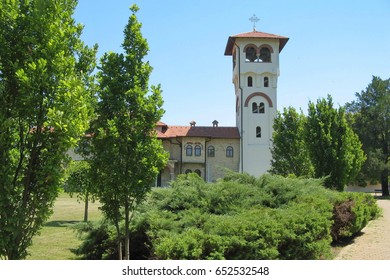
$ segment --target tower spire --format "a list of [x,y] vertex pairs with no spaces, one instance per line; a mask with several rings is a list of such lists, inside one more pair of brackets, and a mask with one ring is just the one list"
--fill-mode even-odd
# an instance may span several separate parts
[[254,13],[253,16],[250,18],[249,19],[253,24],[253,31],[256,31],[256,23],[260,20]]

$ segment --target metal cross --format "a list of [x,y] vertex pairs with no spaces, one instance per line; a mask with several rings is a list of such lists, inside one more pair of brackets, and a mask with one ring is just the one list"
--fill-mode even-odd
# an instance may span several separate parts
[[255,32],[256,28],[256,24],[259,20],[259,19],[254,13],[253,16],[250,18],[249,19],[253,24],[253,29]]

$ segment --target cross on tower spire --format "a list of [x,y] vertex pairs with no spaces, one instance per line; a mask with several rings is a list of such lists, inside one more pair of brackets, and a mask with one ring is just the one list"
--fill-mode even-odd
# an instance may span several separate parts
[[254,13],[253,16],[250,18],[249,19],[253,24],[253,31],[256,31],[256,24],[259,20],[259,19]]

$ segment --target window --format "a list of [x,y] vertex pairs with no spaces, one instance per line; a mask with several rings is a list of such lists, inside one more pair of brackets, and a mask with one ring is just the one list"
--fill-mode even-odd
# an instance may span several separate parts
[[192,145],[187,145],[186,150],[186,156],[192,156],[193,150]]
[[269,49],[270,48],[264,47],[260,49],[260,60],[263,62],[271,62],[271,53]]
[[252,87],[253,85],[253,79],[250,75],[247,80],[248,87]]
[[258,113],[259,111],[257,110],[259,110],[258,106],[256,102],[253,102],[252,105],[252,113]]
[[226,148],[226,157],[233,157],[233,147],[229,146]]
[[198,169],[196,169],[195,172],[200,178],[201,176],[201,171]]
[[263,113],[261,114],[265,113],[265,106],[263,102],[261,102],[259,106],[259,113]]
[[195,156],[199,157],[200,155],[201,157],[201,146],[197,145],[195,147]]
[[256,49],[253,47],[247,47],[245,53],[246,51],[246,61],[249,62],[253,62],[255,61],[257,57],[256,56]]
[[185,172],[185,174],[188,174],[193,172],[189,169],[188,168]]
[[214,146],[209,146],[207,150],[207,153],[208,157],[215,157],[215,150]]
[[264,87],[269,87],[269,78],[268,77],[264,77]]
[[256,128],[256,138],[261,138],[261,128],[262,127],[258,126]]

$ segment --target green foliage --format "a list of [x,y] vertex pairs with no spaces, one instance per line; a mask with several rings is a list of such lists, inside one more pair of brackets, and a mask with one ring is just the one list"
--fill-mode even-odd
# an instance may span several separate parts
[[[129,229],[129,221],[137,205],[142,202],[149,191],[159,171],[165,166],[167,155],[155,134],[155,125],[161,118],[164,112],[161,107],[163,103],[160,86],[152,86],[149,90],[148,81],[152,68],[144,59],[149,49],[146,39],[141,36],[141,26],[136,17],[137,6],[133,6],[131,15],[124,31],[124,40],[122,44],[125,53],[107,53],[102,57],[100,69],[98,76],[99,85],[97,111],[98,118],[92,123],[92,148],[90,160],[92,169],[94,173],[94,181],[99,199],[102,204],[102,210],[108,219],[116,226],[118,237],[123,236],[126,242],[125,247],[125,258],[129,258]],[[121,232],[119,224],[124,220],[124,232]]]
[[367,160],[362,170],[361,177],[366,181],[371,181],[376,182],[381,181],[382,185],[382,195],[389,195],[388,186],[388,179],[390,172],[390,165],[389,161],[390,151],[390,112],[388,108],[390,107],[390,79],[381,80],[383,79],[374,76],[371,82],[366,89],[356,94],[356,100],[347,105],[347,110],[351,113],[353,122],[352,126],[355,132],[359,137],[363,145],[363,149],[367,156]]
[[344,193],[340,195],[339,201],[335,203],[333,214],[334,223],[332,227],[332,237],[335,242],[338,242],[351,237],[358,233],[363,228],[367,225],[369,221],[378,217],[381,213],[380,209],[377,204],[373,196],[360,193]]
[[83,26],[76,24],[72,16],[78,1],[72,0],[47,1],[43,0],[6,0],[0,2],[0,162],[0,258],[19,259],[25,258],[32,238],[39,230],[50,215],[52,206],[62,179],[67,150],[75,145],[78,139],[84,132],[92,115],[93,91],[93,78],[91,74],[95,66],[96,47],[90,48],[84,45],[80,38]]
[[89,200],[94,201],[96,197],[93,186],[92,181],[92,174],[90,164],[85,160],[74,161],[76,160],[70,162],[67,168],[66,173],[67,173],[65,182],[64,187],[65,192],[69,193],[71,197],[76,193],[77,199],[85,202],[84,222],[88,222],[88,206]]
[[[157,188],[152,191],[131,225],[131,235],[134,239],[132,250],[133,258],[138,259],[286,259],[324,259],[331,258],[331,241],[338,241],[348,236],[347,232],[356,232],[362,229],[368,221],[378,216],[378,208],[372,196],[361,194],[351,194],[335,192],[324,188],[322,180],[289,178],[267,175],[257,178],[245,174],[229,173],[227,177],[216,183],[210,184],[206,183],[194,173],[178,177],[169,188]],[[349,209],[353,214],[345,224],[340,223],[342,214],[336,211],[337,206],[346,202],[352,202],[354,206]]]
[[92,188],[90,172],[91,172],[90,168],[90,164],[85,160],[72,160],[68,165],[66,172],[67,173],[65,182],[64,187],[65,192],[69,193],[72,198],[72,194],[76,194],[78,199],[84,201],[89,192],[91,193]]
[[265,175],[257,179],[246,174],[237,174],[231,173],[223,180],[214,184],[207,184],[194,174],[183,175],[173,182],[170,189],[154,189],[143,209],[143,223],[148,223],[146,234],[149,238],[151,251],[153,258],[162,259],[317,259],[330,257],[331,231],[333,202],[337,200],[339,194],[322,188],[322,180],[307,179],[285,178],[278,176]]
[[284,108],[283,113],[278,113],[274,121],[273,130],[274,128],[273,138],[271,167],[270,174],[277,174],[285,176],[292,174],[299,177],[312,177],[314,174],[313,166],[310,160],[308,150],[304,136],[306,118],[301,112],[300,114],[292,107]]
[[365,159],[358,136],[353,131],[348,124],[344,109],[334,109],[332,99],[329,95],[327,99],[319,99],[316,104],[310,102],[308,115],[306,118],[302,113],[298,114],[294,108],[285,108],[283,112],[278,114],[274,121],[274,128],[271,167],[270,173],[286,176],[291,175],[299,177],[305,177],[326,178],[325,183],[327,187],[342,191],[346,184],[355,181]]
[[325,182],[326,186],[343,192],[346,184],[354,181],[365,160],[365,156],[358,137],[348,125],[345,115],[345,111],[343,108],[335,109],[330,95],[327,99],[319,99],[316,104],[310,102],[305,133],[306,141],[309,150],[309,154],[315,170],[315,177],[319,178],[328,176]]
[[115,228],[107,222],[103,221],[104,222],[90,223],[78,223],[74,228],[78,234],[80,238],[84,240],[80,247],[76,249],[72,249],[71,251],[78,256],[79,259],[86,260],[99,260],[116,259],[118,254],[117,249],[117,239]]

